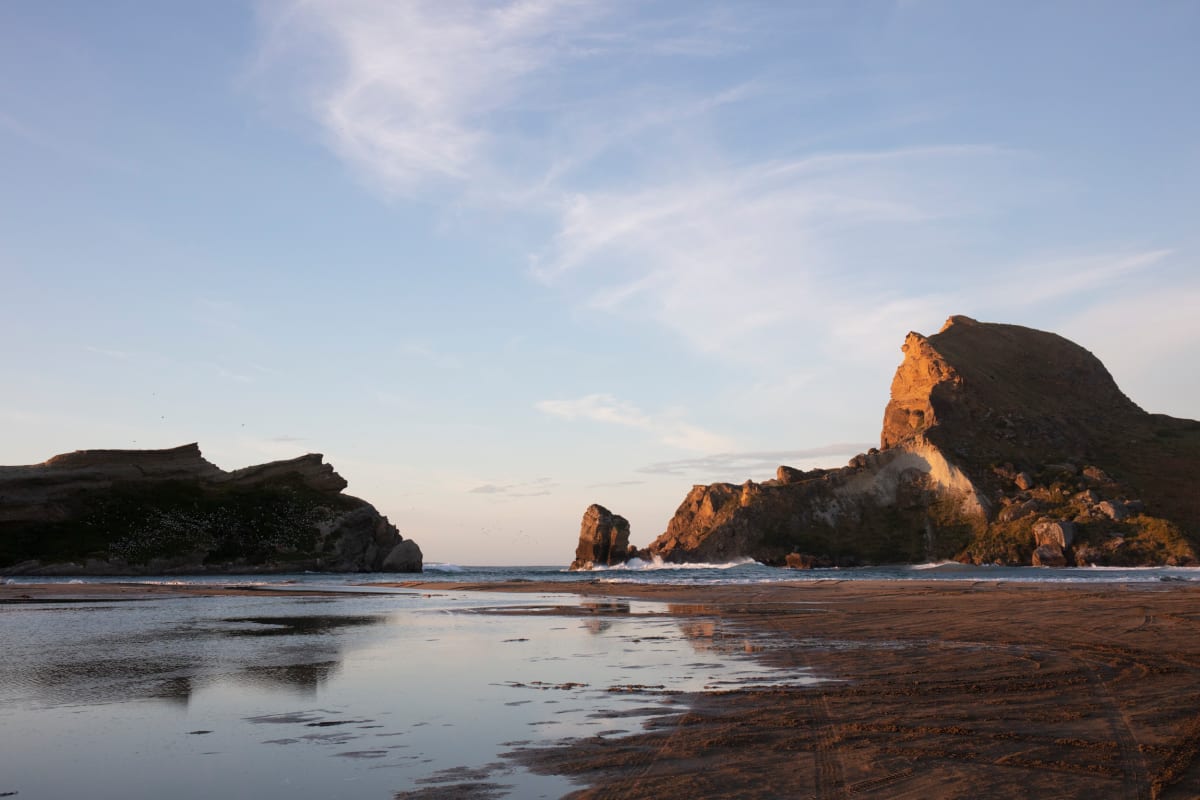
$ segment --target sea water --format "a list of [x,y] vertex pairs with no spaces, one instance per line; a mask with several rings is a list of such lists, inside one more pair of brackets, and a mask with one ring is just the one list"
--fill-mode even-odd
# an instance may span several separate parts
[[36,583],[148,583],[163,584],[297,586],[312,588],[369,587],[370,583],[408,581],[434,582],[451,584],[521,581],[563,583],[614,583],[708,585],[840,580],[905,581],[968,581],[1046,583],[1109,583],[1200,582],[1200,567],[1014,567],[960,564],[956,562],[799,570],[766,566],[747,558],[719,564],[680,564],[635,560],[625,564],[574,572],[561,565],[509,566],[468,566],[449,563],[427,562],[423,573],[365,573],[349,574],[307,573],[245,576],[217,575],[144,577],[57,577],[17,576],[0,579],[11,584]]
[[575,737],[623,737],[660,714],[681,710],[682,694],[706,689],[816,683],[824,678],[801,671],[778,675],[746,654],[756,648],[713,618],[674,618],[660,603],[581,599],[571,595],[458,592],[448,583],[444,589],[322,597],[230,596],[167,598],[133,601],[0,604],[0,795],[35,798],[226,797],[346,798],[497,797],[559,797],[575,788],[566,778],[528,773],[509,753]]

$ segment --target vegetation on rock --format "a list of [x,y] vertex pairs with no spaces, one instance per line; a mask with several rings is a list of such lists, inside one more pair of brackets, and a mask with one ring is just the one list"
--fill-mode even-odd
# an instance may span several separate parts
[[908,334],[884,415],[880,449],[857,456],[842,469],[803,471],[781,465],[774,480],[693,487],[662,535],[644,551],[671,561],[698,562],[750,557],[765,563],[802,566],[896,563],[951,559],[978,564],[1112,565],[1195,565],[1200,544],[1200,422],[1146,413],[1123,394],[1099,360],[1083,348],[1053,333],[955,316],[935,335]]

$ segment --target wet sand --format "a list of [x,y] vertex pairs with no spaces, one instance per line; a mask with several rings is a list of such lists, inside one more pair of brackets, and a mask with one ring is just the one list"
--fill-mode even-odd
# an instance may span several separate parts
[[[878,798],[1196,798],[1200,789],[1200,588],[1182,584],[1114,585],[823,582],[786,585],[683,587],[590,584],[575,591],[664,601],[678,618],[719,619],[727,636],[742,635],[759,657],[785,670],[806,668],[839,682],[812,687],[769,687],[695,696],[688,712],[657,718],[646,731],[615,741],[578,741],[523,756],[537,768],[584,777],[591,785],[579,798],[751,797]],[[513,591],[546,590],[546,586],[515,585]]]
[[[828,581],[811,583],[699,587],[617,584],[452,584],[454,589],[578,594],[662,601],[690,636],[744,649],[783,671],[805,668],[834,681],[810,687],[779,684],[695,694],[675,713],[656,716],[644,730],[619,738],[584,738],[514,754],[532,769],[581,779],[579,798],[811,797],[818,798],[1194,798],[1200,794],[1200,588],[1187,584],[1077,585]],[[91,597],[111,592],[132,600],[141,587],[0,585],[0,603],[18,598]],[[449,585],[416,581],[386,585],[400,590],[445,591]],[[209,587],[153,587],[155,597],[165,592],[214,593]]]

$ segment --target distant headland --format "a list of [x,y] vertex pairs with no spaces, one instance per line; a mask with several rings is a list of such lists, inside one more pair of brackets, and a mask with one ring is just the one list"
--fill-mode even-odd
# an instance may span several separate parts
[[227,472],[204,459],[196,443],[165,450],[83,450],[56,456],[39,465],[0,467],[0,574],[55,575],[119,575],[325,571],[334,572],[421,572],[422,552],[367,501],[341,493],[348,483],[318,453]]
[[966,316],[951,316],[937,335],[908,334],[884,414],[880,445],[838,469],[801,470],[781,465],[773,480],[693,486],[662,534],[644,550],[628,546],[629,524],[601,506],[591,506],[584,516],[574,569],[655,556],[671,562],[717,562],[748,557],[769,564],[802,568],[953,560],[976,564],[1071,566],[1197,565],[1200,542],[1200,422],[1145,412],[1122,393],[1103,364],[1083,347],[1055,334],[1014,325],[978,322]]

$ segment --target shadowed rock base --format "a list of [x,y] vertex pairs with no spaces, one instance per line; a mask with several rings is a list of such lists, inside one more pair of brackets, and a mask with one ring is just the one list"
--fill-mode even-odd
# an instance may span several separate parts
[[38,465],[0,467],[0,574],[67,575],[111,575],[328,571],[422,571],[422,553],[367,501],[341,493],[348,483],[318,453],[227,472],[204,459],[195,443],[164,450],[85,450],[56,456]]

